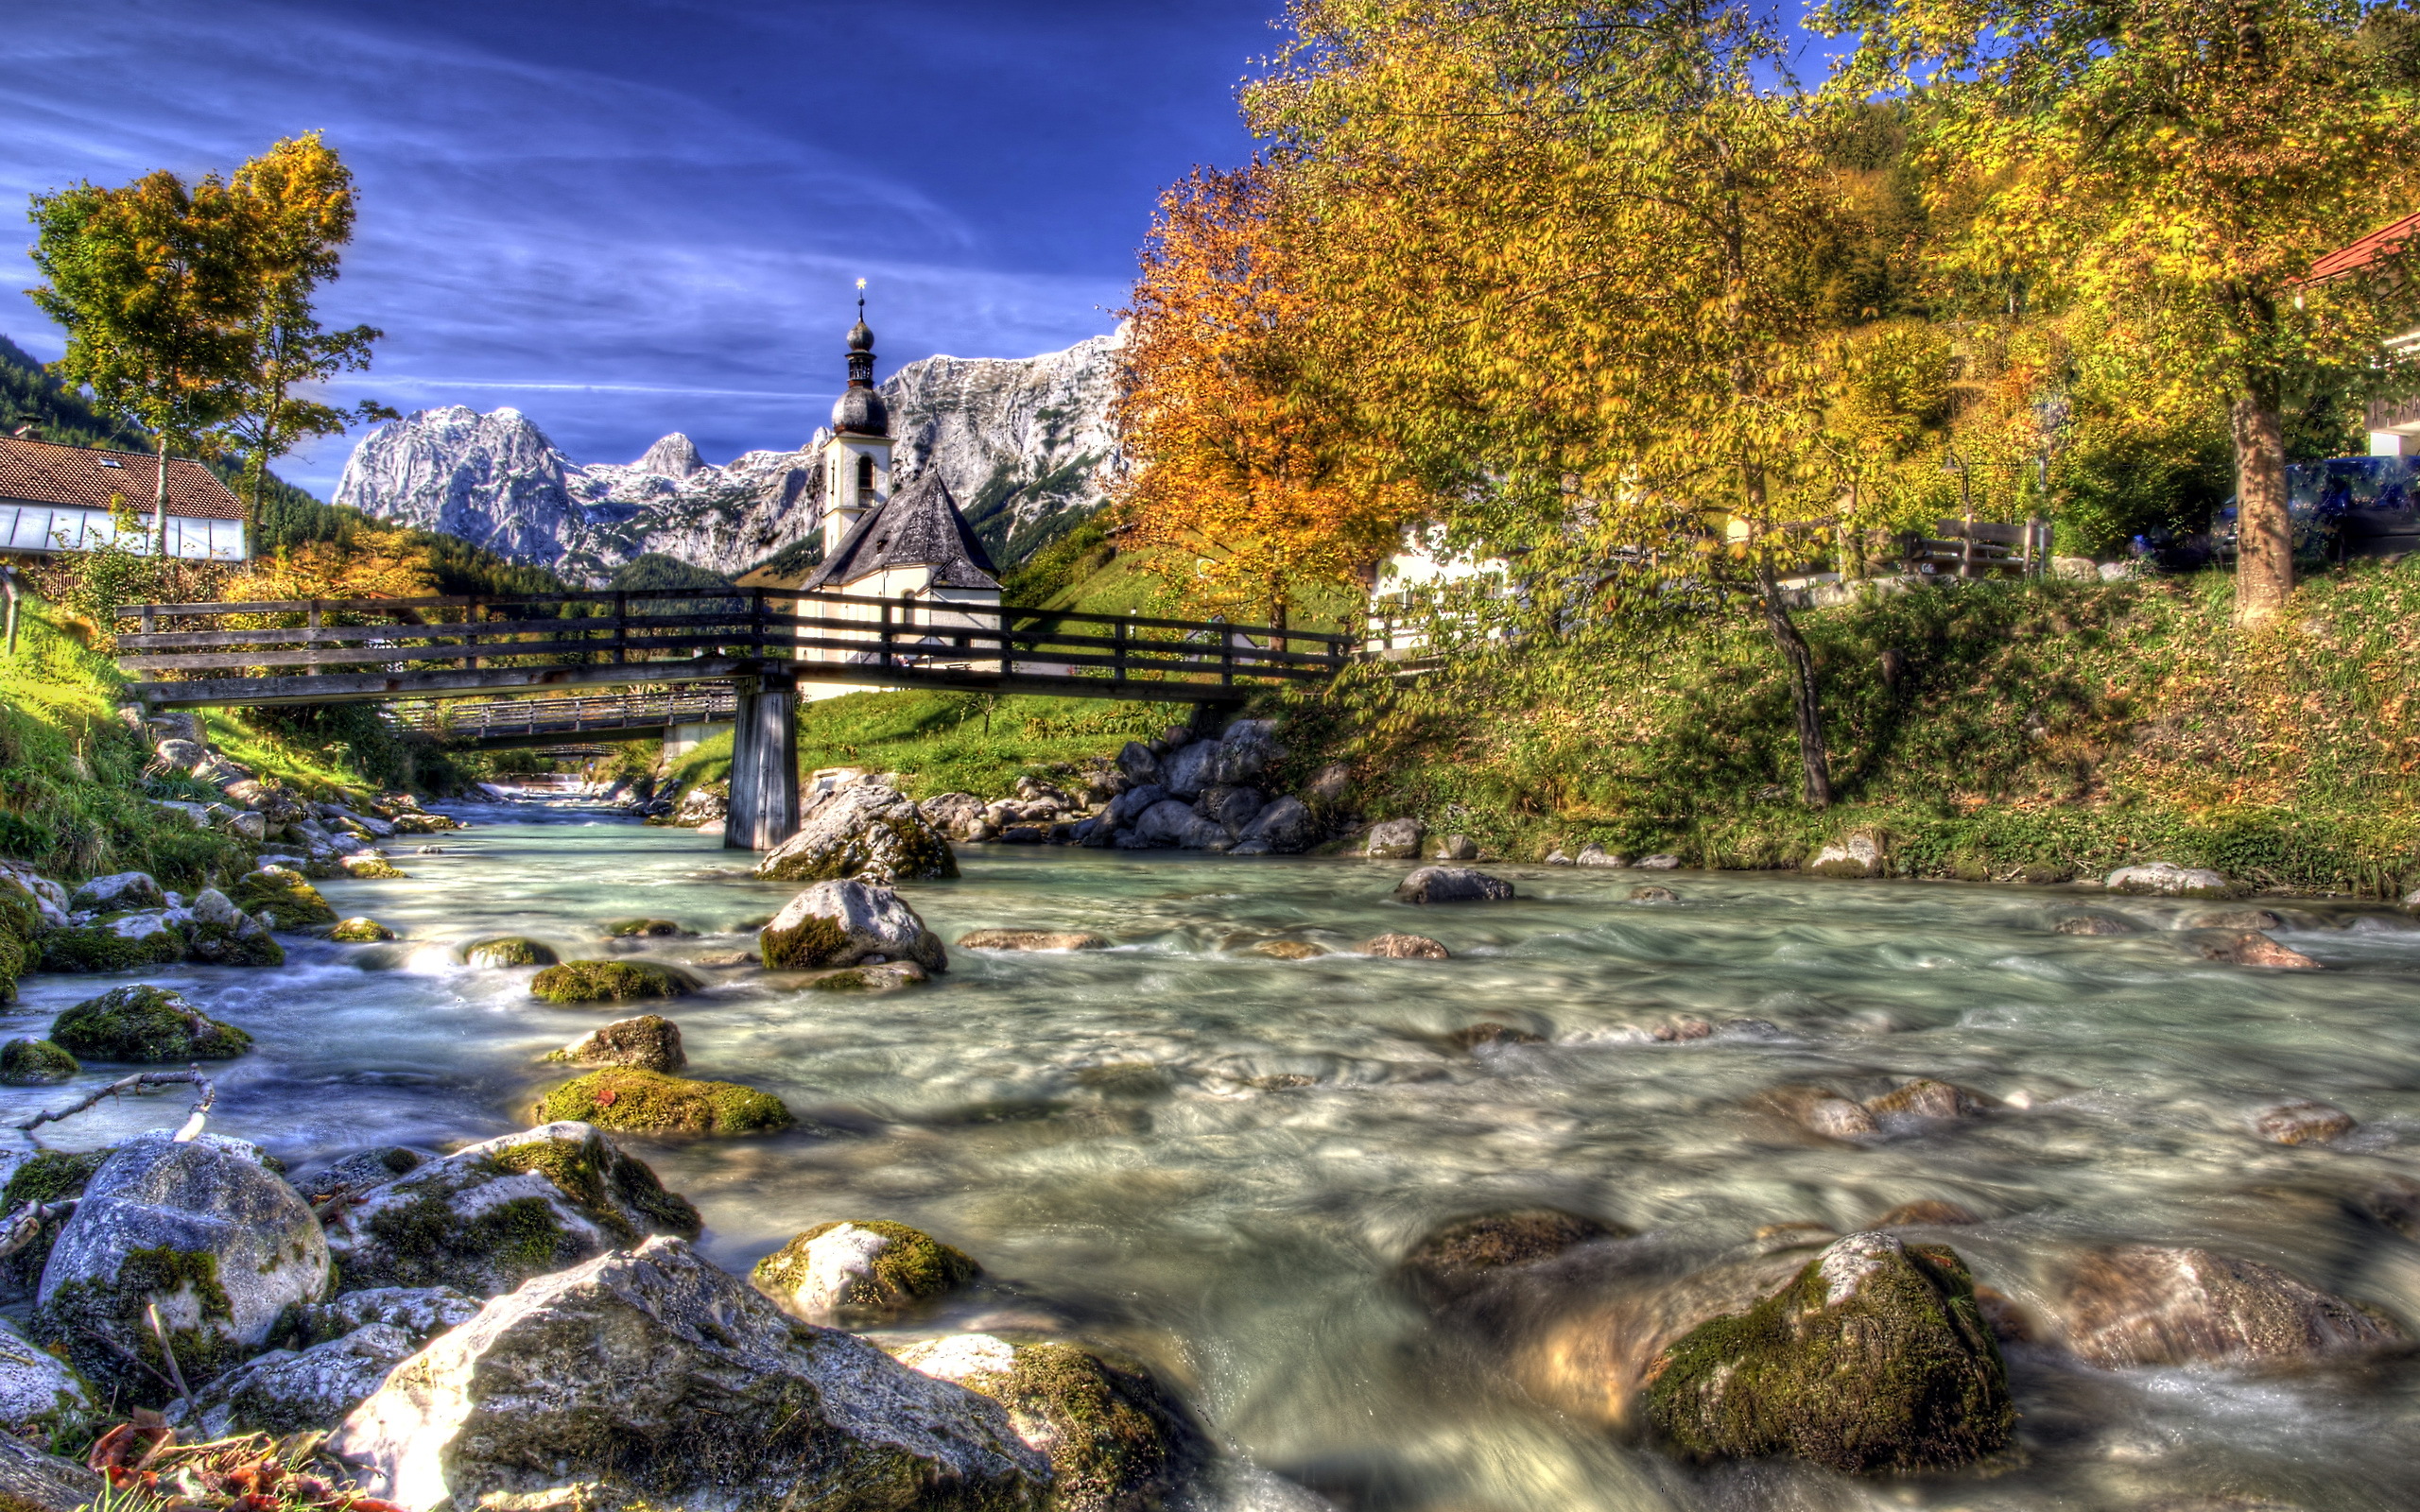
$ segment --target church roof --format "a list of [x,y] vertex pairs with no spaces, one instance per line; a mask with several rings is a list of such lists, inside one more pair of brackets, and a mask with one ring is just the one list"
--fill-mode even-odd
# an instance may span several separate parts
[[843,589],[847,583],[889,568],[930,566],[934,587],[998,590],[997,569],[960,512],[938,472],[929,471],[860,519],[833,554],[803,586],[804,590]]

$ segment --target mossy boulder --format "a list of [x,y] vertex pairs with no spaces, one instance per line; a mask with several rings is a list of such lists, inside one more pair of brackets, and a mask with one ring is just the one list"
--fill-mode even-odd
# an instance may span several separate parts
[[790,1314],[822,1326],[861,1325],[891,1319],[963,1287],[982,1273],[970,1256],[909,1226],[887,1220],[829,1221],[804,1231],[752,1268],[751,1281]]
[[821,882],[799,893],[759,933],[759,950],[765,965],[775,970],[801,970],[910,960],[929,971],[946,970],[946,950],[912,908],[889,887],[852,879]]
[[65,1081],[77,1074],[81,1069],[73,1056],[50,1040],[18,1038],[0,1045],[0,1084],[22,1086],[51,1084]]
[[2015,1418],[1993,1332],[1978,1311],[1971,1276],[1956,1253],[1944,1246],[1909,1245],[1890,1234],[1866,1230],[1831,1243],[1787,1285],[1745,1313],[1703,1323],[1663,1351],[1649,1370],[1646,1401],[1650,1419],[1682,1453],[1709,1460],[1792,1454],[1846,1473],[1932,1469],[1966,1464],[2005,1448]]
[[207,1016],[175,990],[130,984],[77,1005],[55,1019],[49,1037],[52,1043],[74,1056],[94,1060],[158,1063],[235,1058],[252,1048],[248,1032]]
[[685,973],[656,962],[577,960],[544,968],[531,981],[531,994],[544,1001],[558,1004],[579,1004],[679,998],[693,992],[699,984]]
[[610,920],[603,926],[605,935],[611,938],[653,937],[679,937],[693,934],[675,921],[662,919],[632,918]]
[[2055,1305],[2068,1347],[2083,1361],[2108,1367],[2199,1365],[2274,1367],[2408,1349],[2412,1338],[2397,1320],[2373,1307],[2311,1287],[2273,1266],[2194,1247],[2129,1245],[2089,1251],[2069,1266]]
[[[7,1320],[0,1320],[0,1429],[17,1439],[67,1447],[85,1442],[107,1424],[92,1387],[64,1361],[39,1347]],[[8,1503],[11,1512],[26,1512],[28,1503],[13,1496]]]
[[[0,1188],[0,1211],[12,1212],[29,1201],[46,1204],[79,1195],[93,1176],[114,1151],[107,1148],[89,1152],[43,1151],[28,1158],[12,1172],[5,1188]],[[42,1272],[63,1219],[46,1221],[28,1245],[9,1256],[0,1258],[0,1304],[30,1300],[38,1287]]]
[[343,857],[339,864],[345,877],[354,880],[407,880],[408,875],[375,851],[361,851]]
[[44,971],[66,973],[102,973],[130,971],[181,962],[186,955],[185,930],[167,910],[153,910],[108,916],[91,924],[52,929],[43,936],[42,967]]
[[821,797],[804,814],[799,831],[765,857],[755,869],[757,877],[773,880],[808,881],[856,878],[877,884],[953,878],[959,874],[949,842],[925,816],[914,802],[890,787],[874,782],[858,782]]
[[1621,1235],[1624,1230],[1595,1219],[1552,1209],[1526,1209],[1473,1216],[1447,1223],[1422,1238],[1401,1261],[1398,1275],[1410,1291],[1435,1306],[1469,1292],[1496,1271],[1546,1262],[1579,1245]]
[[269,929],[253,917],[239,909],[228,895],[216,889],[205,888],[198,894],[189,907],[185,930],[187,956],[193,960],[229,966],[269,967],[283,965],[286,955]]
[[48,928],[36,896],[12,874],[0,870],[0,1005],[15,1001],[17,978],[35,970],[43,954],[38,937]]
[[82,885],[71,896],[68,907],[77,912],[111,913],[164,908],[168,901],[164,890],[152,876],[136,870],[96,877]]
[[553,967],[561,959],[552,949],[542,942],[521,936],[500,936],[481,939],[463,946],[458,954],[465,964],[480,968],[500,969],[533,966]]
[[820,974],[805,985],[812,990],[841,992],[894,990],[929,980],[927,973],[913,961],[896,961],[845,968]]
[[666,1189],[646,1163],[623,1152],[592,1125],[568,1121],[498,1138],[427,1162],[363,1193],[328,1238],[344,1293],[377,1288],[454,1287],[477,1297],[498,1297],[536,1276],[563,1269],[612,1249],[631,1247],[651,1233],[695,1238],[702,1225],[693,1206]]
[[368,917],[354,917],[340,921],[330,930],[327,938],[339,943],[375,943],[392,940],[398,937],[394,930]]
[[612,1022],[574,1043],[548,1054],[546,1060],[576,1064],[621,1066],[666,1074],[683,1071],[686,1063],[680,1029],[674,1022],[657,1015],[650,1014]]
[[583,1075],[544,1095],[535,1111],[539,1122],[580,1121],[619,1132],[730,1134],[774,1131],[790,1126],[795,1119],[777,1097],[735,1083],[695,1080],[631,1067],[611,1067]]
[[338,919],[335,910],[301,872],[280,866],[271,866],[245,875],[226,889],[229,897],[241,909],[254,915],[266,915],[276,930],[301,931],[332,925]]
[[911,1344],[896,1350],[899,1361],[923,1373],[951,1382],[1001,1403],[1020,1439],[1048,1456],[1055,1476],[1048,1506],[1055,1512],[1150,1512],[1164,1505],[1205,1455],[1206,1440],[1184,1406],[1140,1366],[1058,1342],[1013,1344],[990,1334],[955,1334]]

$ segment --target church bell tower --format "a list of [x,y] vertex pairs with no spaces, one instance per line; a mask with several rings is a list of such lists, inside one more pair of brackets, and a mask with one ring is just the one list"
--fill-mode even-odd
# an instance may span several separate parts
[[887,408],[873,383],[874,335],[864,320],[863,279],[859,281],[858,319],[847,335],[848,385],[832,410],[832,438],[824,451],[822,551],[829,561],[859,518],[887,500],[891,493],[891,444]]

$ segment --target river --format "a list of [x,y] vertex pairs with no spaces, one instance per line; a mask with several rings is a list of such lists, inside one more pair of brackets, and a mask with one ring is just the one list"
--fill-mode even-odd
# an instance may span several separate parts
[[[1917,1197],[1957,1201],[1989,1221],[1932,1234],[2018,1296],[2034,1251],[2095,1240],[2195,1243],[2271,1263],[2420,1325],[2420,1246],[2371,1216],[2380,1186],[2420,1176],[2420,928],[2378,908],[2309,904],[2276,933],[2328,970],[2272,973],[2200,960],[2169,925],[2191,904],[1980,886],[1495,867],[1522,889],[1514,903],[1415,909],[1390,900],[1400,864],[965,847],[961,880],[902,889],[945,941],[977,927],[1091,930],[1115,948],[1076,954],[954,954],[932,985],[889,995],[809,993],[735,961],[795,885],[759,882],[710,834],[642,827],[571,805],[458,808],[475,827],[390,848],[410,881],[320,883],[340,914],[369,913],[406,936],[375,948],[292,940],[284,971],[181,968],[149,975],[256,1035],[258,1052],[224,1067],[214,1129],[256,1140],[293,1164],[374,1143],[437,1147],[516,1129],[549,1075],[536,1057],[614,1015],[530,1000],[526,971],[461,967],[452,948],[484,935],[530,934],[571,956],[602,954],[601,921],[645,914],[700,932],[635,947],[700,971],[710,989],[673,1005],[696,1075],[744,1081],[782,1096],[803,1122],[784,1136],[631,1144],[706,1214],[705,1251],[737,1270],[821,1219],[893,1217],[961,1246],[1005,1284],[950,1322],[1071,1329],[1153,1361],[1234,1452],[1209,1500],[1231,1508],[1311,1506],[1295,1483],[1362,1512],[1688,1508],[2404,1508],[2420,1505],[2420,1370],[2410,1359],[2288,1373],[2085,1367],[2045,1349],[2010,1350],[2021,1446],[1989,1472],[1857,1483],[1787,1465],[1697,1470],[1522,1398],[1473,1352],[1440,1335],[1388,1279],[1394,1261],[1436,1222],[1496,1207],[1547,1204],[1714,1247],[1791,1221],[1848,1230]],[[1957,1081],[2010,1104],[1987,1117],[1848,1144],[1790,1136],[1743,1106],[1775,1083],[1823,1081],[1861,1096],[1919,1074]],[[2246,1111],[2284,1097],[2322,1097],[2361,1121],[2335,1145],[2283,1148],[2248,1136]],[[1272,958],[1248,947],[1279,937],[1340,948],[1390,929],[1437,936],[1454,959]],[[104,1108],[56,1130],[50,1143],[83,1148],[181,1117],[182,1099]],[[41,1035],[54,1013],[119,979],[41,975],[0,1022],[7,1034]],[[2050,923],[2080,906],[2121,911],[2150,928],[2126,937],[2063,936]],[[1462,1050],[1449,1037],[1484,1020],[1539,1037]],[[1652,1031],[1688,1016],[1724,1026],[1708,1039],[1660,1042]],[[60,1104],[72,1089],[6,1089],[9,1110]],[[1677,903],[1631,902],[1645,881],[1669,884]]]

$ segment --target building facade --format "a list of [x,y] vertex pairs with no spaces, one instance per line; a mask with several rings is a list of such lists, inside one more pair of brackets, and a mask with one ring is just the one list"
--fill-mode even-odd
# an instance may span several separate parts
[[[154,455],[63,445],[19,436],[0,436],[0,552],[28,555],[89,552],[112,541],[135,554],[147,555],[155,549],[158,459]],[[199,462],[174,457],[167,462],[168,555],[186,559],[237,561],[247,558],[243,506],[222,481]]]

